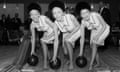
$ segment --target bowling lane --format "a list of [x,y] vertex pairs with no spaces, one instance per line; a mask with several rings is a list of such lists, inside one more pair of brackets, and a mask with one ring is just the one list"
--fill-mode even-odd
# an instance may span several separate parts
[[[100,67],[96,68],[94,68],[95,70],[106,69],[113,69],[117,68],[115,69],[120,69],[120,54],[118,50],[116,48],[112,47],[113,48],[110,48],[107,50],[103,52],[100,52]],[[32,67],[27,64],[23,67],[23,72],[28,72],[32,71],[39,72],[69,72],[68,69],[68,64],[66,64],[66,61],[64,55],[63,57],[63,52],[61,47],[60,46],[59,55],[60,59],[62,60],[62,64],[61,68],[56,71],[49,68],[48,70],[43,70],[43,57],[42,50],[40,47],[37,51],[37,53],[39,57],[39,63],[36,67]],[[12,61],[13,61],[18,50],[18,46],[0,46],[0,69],[1,69],[7,65],[12,63]],[[76,47],[78,48],[74,49],[74,67],[75,67],[73,72],[80,72],[78,71],[82,72],[86,72],[87,71],[90,59],[91,52],[89,47],[90,46],[86,45],[85,50],[85,56],[87,57],[88,61],[88,65],[84,68],[80,68],[76,66],[75,61],[75,60],[77,56],[79,51],[79,47],[77,45]],[[49,48],[50,53],[52,54],[52,50],[51,49],[53,48]]]
[[[43,52],[41,52],[42,50],[43,49],[39,49],[38,53],[39,51],[38,55],[39,53],[39,59],[40,57],[39,61],[39,65],[38,63],[37,67],[32,67],[27,64],[24,66],[24,69],[33,69],[37,71],[35,72],[45,72],[43,71],[48,72],[68,72],[69,71],[68,68],[69,64],[66,63],[66,60],[64,56],[63,55],[63,51],[61,47],[60,47],[58,56],[61,60],[62,61],[62,65],[60,69],[56,70],[54,70],[50,69],[50,66],[48,70],[43,70],[43,57],[41,53]],[[75,50],[73,51],[75,51],[74,56],[74,66],[75,68],[73,72],[77,72],[81,71],[82,72],[86,72],[88,67],[87,65],[85,68],[80,68],[76,66],[75,61],[76,58],[79,51],[78,48]],[[52,55],[52,53],[53,53],[51,49],[53,48],[50,48],[49,51],[50,51],[50,55]],[[87,58],[88,60],[90,59],[88,58]],[[88,55],[90,54],[85,54]],[[88,51],[87,50],[87,52],[88,52]],[[89,57],[90,57],[90,56],[89,55]]]
[[15,57],[18,50],[18,46],[14,46],[8,45],[10,46],[2,46],[4,45],[0,46],[0,69],[6,66],[7,65],[12,63]]

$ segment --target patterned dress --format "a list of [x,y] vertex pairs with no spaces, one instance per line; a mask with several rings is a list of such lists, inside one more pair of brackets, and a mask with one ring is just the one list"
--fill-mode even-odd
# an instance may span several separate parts
[[[91,29],[91,34],[90,43],[94,43],[100,45],[104,45],[104,42],[107,36],[109,35],[110,31],[110,27],[98,13],[94,12],[93,11],[90,15],[90,19],[88,21],[82,20],[82,25],[83,25],[89,29],[90,31]],[[96,36],[97,37],[98,36],[100,31],[102,31],[101,34],[97,40],[94,40]],[[101,30],[102,26],[103,28],[103,23],[106,27],[106,28],[103,29],[105,30]]]
[[[54,32],[52,27],[48,24],[49,22],[48,23],[46,19],[48,18],[45,16],[41,15],[39,18],[39,23],[35,23],[33,22],[31,23],[31,27],[33,27],[37,28],[38,31],[44,31],[44,34],[42,38],[40,39],[46,43],[53,43],[54,37]],[[42,29],[41,30],[41,28],[42,28]]]
[[[61,21],[61,22],[56,20],[55,23],[58,27],[59,29],[63,34],[63,41],[67,41],[73,44],[74,46],[74,42],[79,38],[81,33],[80,32],[80,27],[76,32],[72,33],[72,34],[71,36],[71,32],[76,28],[75,23],[72,19],[72,18],[76,19],[74,16],[70,14],[65,14],[63,17],[63,21]],[[77,21],[78,20],[76,20],[76,21]],[[79,24],[79,26],[80,26],[80,25]]]

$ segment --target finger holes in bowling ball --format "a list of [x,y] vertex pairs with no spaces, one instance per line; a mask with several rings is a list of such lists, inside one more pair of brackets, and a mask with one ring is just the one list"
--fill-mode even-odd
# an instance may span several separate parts
[[55,61],[51,61],[51,59],[49,63],[50,68],[56,70],[60,68],[61,66],[61,60],[58,58],[57,57]]
[[76,58],[76,65],[81,68],[83,68],[87,65],[87,61],[86,57],[82,56],[80,56]]
[[38,64],[39,60],[37,56],[35,55],[30,55],[32,56],[28,57],[27,62],[30,66],[36,66]]

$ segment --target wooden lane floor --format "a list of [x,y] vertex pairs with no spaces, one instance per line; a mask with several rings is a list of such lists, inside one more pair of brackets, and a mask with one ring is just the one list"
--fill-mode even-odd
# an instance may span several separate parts
[[[94,68],[95,72],[105,72],[105,70],[107,70],[106,72],[109,70],[113,71],[118,70],[120,69],[120,53],[116,48],[112,47],[110,48],[109,48],[105,51],[104,52],[100,52],[100,67],[96,68]],[[42,50],[41,48],[37,50],[37,53],[39,57],[39,63],[36,67],[32,67],[27,64],[24,66],[22,71],[25,72],[71,72],[71,71],[68,70],[68,64],[66,64],[66,60],[64,56],[63,55],[63,51],[61,47],[59,50],[59,56],[62,62],[62,64],[61,68],[56,71],[57,70],[53,70],[49,68],[48,70],[43,70],[43,60],[44,62],[43,57]],[[12,61],[13,61],[18,50],[18,46],[0,46],[0,69],[1,69],[6,66],[12,63]],[[75,60],[79,53],[79,47],[78,47],[75,49],[74,50],[73,61],[74,59],[74,70],[72,72],[84,72],[88,72],[88,69],[91,55],[91,51],[88,45],[86,45],[85,50],[85,56],[86,56],[88,61],[88,65],[84,68],[80,68],[76,66],[75,61]],[[49,49],[51,55],[52,51],[53,50]],[[120,72],[120,71],[118,71],[116,72]]]

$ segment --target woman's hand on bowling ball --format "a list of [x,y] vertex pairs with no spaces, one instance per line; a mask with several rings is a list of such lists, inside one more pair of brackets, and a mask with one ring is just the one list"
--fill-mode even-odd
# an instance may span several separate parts
[[56,59],[54,58],[49,61],[51,62],[56,62]]
[[35,55],[37,54],[33,51],[31,51],[31,55]]
[[51,60],[51,63],[52,61],[55,65],[57,61],[58,60]]

